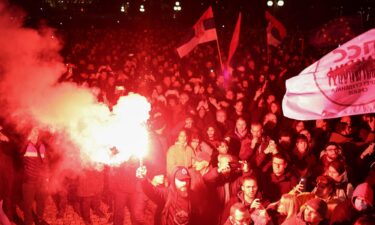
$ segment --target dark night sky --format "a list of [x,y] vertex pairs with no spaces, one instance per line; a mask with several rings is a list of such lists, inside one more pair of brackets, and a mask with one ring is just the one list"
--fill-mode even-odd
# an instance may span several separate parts
[[[285,4],[283,7],[267,7],[265,0],[180,0],[183,10],[172,20],[174,0],[84,0],[92,4],[67,4],[68,1],[72,2],[75,0],[67,0],[63,3],[59,0],[8,0],[12,3],[20,5],[28,11],[29,17],[28,19],[32,21],[44,18],[50,21],[55,22],[71,16],[79,17],[81,21],[88,18],[92,20],[103,19],[115,20],[119,19],[126,20],[146,21],[151,19],[152,22],[158,21],[178,23],[189,27],[209,5],[213,6],[216,22],[222,24],[228,21],[233,21],[241,10],[247,22],[258,25],[264,23],[263,15],[265,10],[268,9],[282,21],[290,29],[309,29],[320,25],[338,16],[354,16],[361,17],[366,28],[374,27],[375,21],[375,0],[284,0]],[[120,12],[120,6],[128,1],[131,4],[127,16]],[[138,9],[141,3],[145,4],[147,11],[142,16]],[[52,8],[46,2],[57,2],[58,7]],[[82,7],[84,12],[80,12]],[[77,25],[77,20],[73,22]],[[65,10],[62,6],[66,6]]]

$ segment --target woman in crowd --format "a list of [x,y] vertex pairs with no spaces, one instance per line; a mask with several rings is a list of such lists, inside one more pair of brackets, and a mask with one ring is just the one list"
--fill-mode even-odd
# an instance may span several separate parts
[[298,207],[295,195],[289,194],[284,194],[278,202],[270,204],[267,208],[267,211],[271,217],[274,225],[278,225],[282,224],[285,220],[292,217],[298,213]]
[[329,164],[327,170],[326,168],[325,174],[332,178],[335,182],[336,196],[342,200],[343,201],[349,199],[351,199],[353,192],[353,185],[349,182],[348,177],[347,171],[344,162],[337,160],[330,162]]

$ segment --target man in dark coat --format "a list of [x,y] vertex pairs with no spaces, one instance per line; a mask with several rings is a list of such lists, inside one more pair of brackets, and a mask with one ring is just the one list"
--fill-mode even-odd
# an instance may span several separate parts
[[269,172],[261,179],[262,183],[262,187],[267,198],[272,202],[278,201],[281,197],[281,195],[287,193],[293,189],[293,188],[297,188],[298,180],[297,176],[289,169],[287,159],[283,154],[279,153],[272,156],[272,171]]
[[191,178],[188,169],[184,167],[178,166],[172,171],[171,176],[171,182],[169,187],[156,187],[151,184],[146,178],[147,171],[146,167],[141,167],[137,169],[136,176],[142,180],[142,186],[144,191],[148,197],[152,200],[158,205],[163,206],[163,209],[161,219],[161,225],[174,225],[178,224],[191,225],[193,218],[193,209],[196,209],[192,205],[193,202],[191,196],[190,182]]
[[250,213],[251,219],[255,224],[266,224],[271,219],[267,214],[265,209],[269,203],[267,200],[263,199],[261,191],[259,189],[257,180],[254,175],[246,175],[241,178],[241,191],[239,191],[237,195],[232,197],[226,205],[222,217],[223,221],[226,221],[230,214],[230,210],[231,206],[238,202],[244,205]]

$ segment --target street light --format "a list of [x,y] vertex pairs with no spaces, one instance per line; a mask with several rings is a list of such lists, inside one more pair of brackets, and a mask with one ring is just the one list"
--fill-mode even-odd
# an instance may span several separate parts
[[278,0],[277,3],[277,5],[281,7],[284,6],[284,0]]
[[285,3],[284,0],[267,0],[267,6],[269,7],[273,7],[274,5],[275,7],[274,2],[276,2],[276,6],[280,7],[284,6]]
[[181,11],[182,8],[179,1],[176,1],[174,6],[173,9],[173,10],[177,12],[177,11]]

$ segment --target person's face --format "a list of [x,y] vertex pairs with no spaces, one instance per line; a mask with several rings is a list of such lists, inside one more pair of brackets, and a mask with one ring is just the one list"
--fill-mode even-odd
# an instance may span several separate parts
[[262,134],[262,127],[259,125],[253,125],[252,124],[251,129],[250,131],[254,139],[255,138],[261,138]]
[[325,129],[326,127],[327,122],[322,119],[317,119],[315,122],[316,129],[317,128]]
[[221,154],[227,154],[228,152],[228,146],[225,142],[221,142],[219,146],[218,145],[217,149],[220,155]]
[[305,128],[304,123],[300,121],[300,122],[297,123],[295,129],[297,133],[298,133],[304,129]]
[[226,94],[226,99],[233,100],[234,97],[234,93],[231,91],[227,91]]
[[278,111],[279,109],[277,104],[275,103],[271,103],[270,107],[270,111],[273,113],[279,112]]
[[230,216],[230,219],[233,225],[249,225],[251,220],[250,215],[248,211],[244,212],[242,212],[238,210],[236,210],[234,214]]
[[243,103],[241,102],[237,102],[235,105],[235,110],[238,112],[242,112],[243,108]]
[[205,92],[205,87],[201,86],[199,90],[199,94],[204,94]]
[[224,123],[226,120],[226,113],[222,111],[220,111],[216,113],[216,120],[221,123]]
[[305,222],[311,223],[315,223],[321,221],[323,219],[316,210],[309,206],[306,206],[306,207],[303,213]]
[[244,88],[248,88],[249,86],[249,84],[247,80],[243,80],[242,83],[242,87]]
[[297,149],[299,153],[304,154],[306,152],[307,148],[308,145],[306,141],[302,140],[299,140],[296,144]]
[[338,158],[338,151],[337,147],[333,145],[330,145],[326,147],[326,153],[328,158],[332,161]]
[[214,91],[213,87],[212,86],[208,86],[206,89],[206,90],[208,94],[212,94]]
[[158,94],[162,94],[163,93],[163,89],[161,85],[157,85],[156,88],[156,90]]
[[196,138],[195,138],[191,140],[190,145],[194,150],[197,149],[197,148],[199,144],[200,140]]
[[185,144],[187,139],[187,136],[185,131],[181,131],[178,136],[178,142],[182,144]]
[[33,128],[30,133],[29,137],[28,138],[32,144],[36,145],[38,141],[39,137],[39,130],[37,128]]
[[274,99],[276,99],[274,95],[269,95],[267,98],[267,103],[269,104],[274,101],[276,100]]
[[286,170],[287,165],[286,161],[283,159],[277,158],[273,158],[272,163],[273,172],[276,176],[280,176],[284,174],[285,172],[285,168]]
[[190,182],[189,180],[180,180],[175,178],[175,183],[176,189],[182,193],[186,193],[187,192],[189,188]]
[[342,178],[342,176],[340,176],[340,175],[336,170],[334,167],[330,166],[328,168],[327,175],[331,177],[331,178],[337,182],[340,182]]
[[172,98],[168,100],[168,105],[171,107],[173,107],[177,105],[177,103],[175,99],[173,98]]
[[246,122],[244,120],[240,119],[238,121],[237,119],[236,126],[237,131],[241,132],[245,131],[246,127]]
[[345,117],[341,117],[340,122],[347,123],[350,127],[352,125],[352,121],[350,116],[343,116]]
[[215,133],[215,129],[212,127],[208,127],[207,131],[207,135],[209,138],[213,138]]
[[166,76],[168,77],[164,77],[163,80],[163,84],[167,87],[171,86],[171,82],[172,82],[170,77]]
[[259,78],[259,82],[262,83],[265,81],[265,76],[264,75],[260,75]]
[[193,124],[193,119],[191,118],[187,118],[185,121],[185,127],[188,128],[192,128]]
[[187,103],[189,99],[189,96],[187,94],[184,94],[180,95],[180,103],[183,105]]
[[332,191],[332,189],[329,185],[325,184],[321,184],[321,183],[316,186],[316,192],[315,194],[319,197],[323,199],[325,199],[329,197]]
[[264,100],[262,97],[260,100],[259,98],[258,107],[263,107],[264,105]]
[[267,114],[265,120],[266,124],[268,122],[274,123],[272,124],[277,124],[277,118],[275,114]]
[[355,198],[354,205],[355,209],[359,211],[363,211],[367,209],[369,206],[369,205],[365,200],[363,197],[359,197],[359,196]]
[[206,115],[206,109],[202,107],[200,107],[198,111],[198,115],[201,119],[202,118]]
[[252,199],[256,197],[257,189],[258,191],[258,186],[256,181],[251,179],[252,180],[245,180],[242,185],[241,188],[241,189],[246,197],[247,196]]

